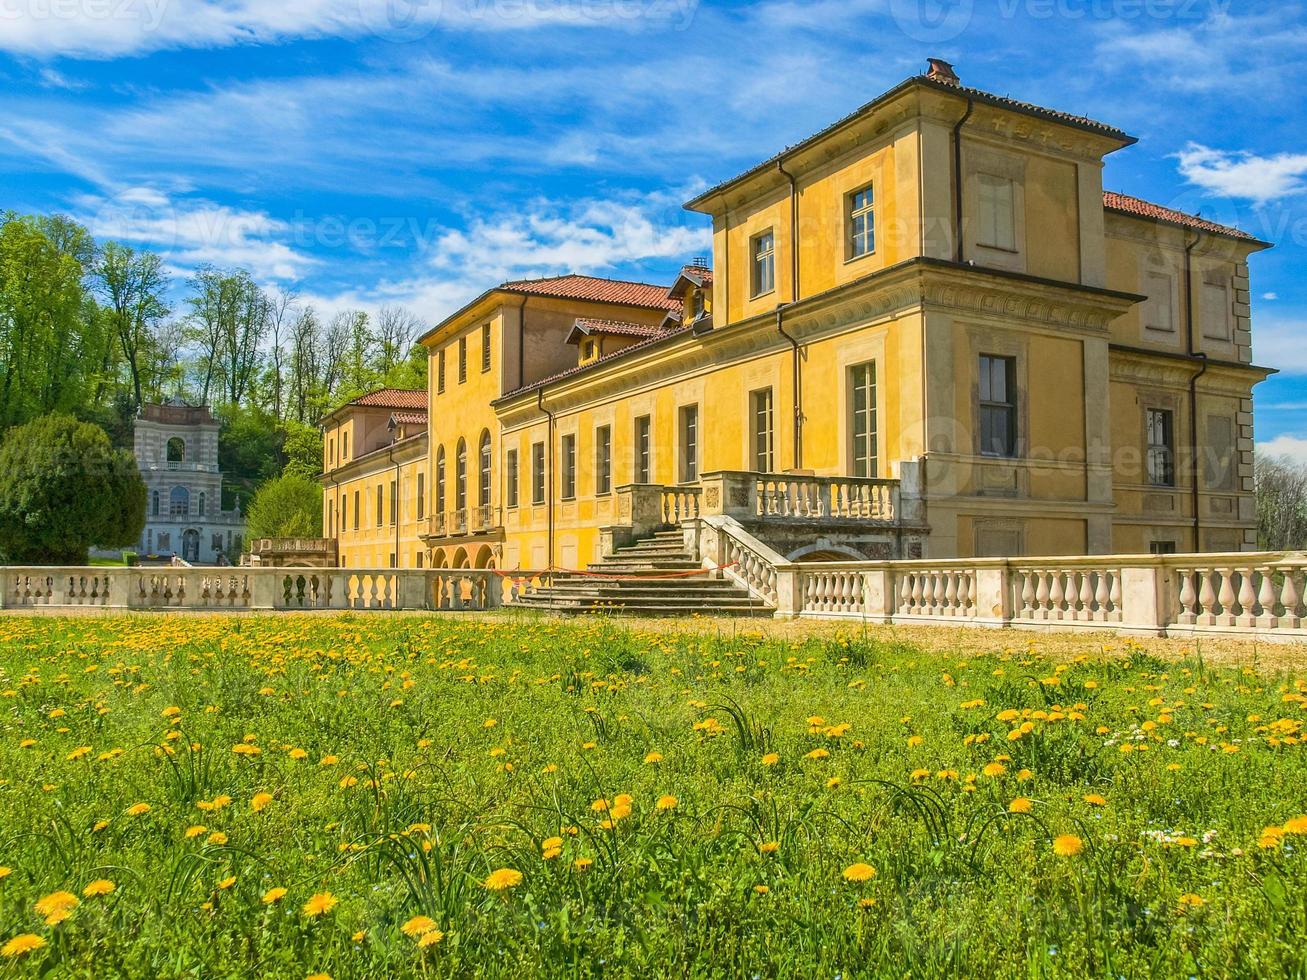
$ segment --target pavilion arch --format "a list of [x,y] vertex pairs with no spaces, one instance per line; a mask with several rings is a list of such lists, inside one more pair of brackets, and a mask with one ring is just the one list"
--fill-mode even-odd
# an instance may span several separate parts
[[792,552],[786,556],[788,561],[820,562],[825,561],[868,561],[867,556],[850,547],[825,543],[817,543],[807,545]]
[[176,463],[184,462],[186,458],[186,444],[184,439],[179,436],[174,436],[167,441],[165,449],[165,453],[167,462]]
[[431,560],[431,568],[447,568],[448,557],[445,549],[441,548],[432,549]]
[[451,567],[459,569],[470,567],[469,557],[464,547],[458,547],[454,553],[451,562]]
[[483,545],[477,552],[474,567],[478,569],[493,569],[495,565],[493,549],[487,545]]

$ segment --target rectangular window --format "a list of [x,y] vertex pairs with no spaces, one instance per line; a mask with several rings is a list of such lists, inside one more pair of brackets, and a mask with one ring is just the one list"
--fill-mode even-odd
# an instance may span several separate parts
[[349,455],[349,430],[342,431],[342,439],[341,458],[342,462],[348,461]]
[[1145,286],[1147,298],[1144,308],[1144,325],[1148,330],[1174,331],[1174,322],[1172,304],[1173,289],[1171,276],[1165,273],[1149,272]]
[[384,499],[383,494],[384,490],[383,485],[379,483],[376,487],[376,497],[375,501],[376,507],[376,526],[379,527],[383,526],[383,513]]
[[986,355],[981,355],[979,365],[979,391],[981,439],[980,448],[983,455],[1015,458],[1017,454],[1017,428],[1015,358]]
[[1236,449],[1235,428],[1234,419],[1228,416],[1210,415],[1206,418],[1207,444],[1204,451],[1206,483],[1209,489],[1227,491],[1232,491],[1235,487],[1235,469],[1234,462]]
[[775,287],[775,260],[774,233],[770,229],[754,237],[750,242],[752,296],[757,297],[773,291]]
[[1173,540],[1167,540],[1165,541],[1154,541],[1150,543],[1150,554],[1155,555],[1171,555],[1177,553],[1177,543]]
[[633,482],[637,484],[647,484],[651,482],[651,419],[648,415],[639,417],[635,421],[634,446],[634,463]]
[[850,431],[852,439],[852,468],[854,477],[875,478],[878,474],[878,432],[876,367],[874,361],[852,366],[849,371],[850,391]]
[[539,505],[545,502],[546,476],[545,471],[545,448],[544,443],[538,442],[532,445],[532,497],[533,503]]
[[424,553],[420,551],[415,554],[415,567],[420,569],[424,567]]
[[1231,312],[1227,289],[1222,283],[1203,283],[1202,288],[1201,318],[1203,338],[1225,341],[1230,340],[1230,316]]
[[446,352],[444,348],[439,350],[437,357],[437,393],[444,392],[445,385]]
[[516,449],[507,450],[505,462],[507,507],[516,508],[519,504],[519,487],[518,454]]
[[848,258],[853,259],[872,253],[875,247],[874,214],[874,194],[872,185],[868,185],[848,196],[847,200]]
[[329,465],[334,466],[335,462],[335,440],[333,438],[328,441],[328,455]]
[[596,495],[608,495],[611,491],[612,478],[611,439],[611,427],[606,425],[597,428],[596,433],[595,456],[595,489]]
[[397,522],[398,516],[398,488],[397,481],[391,480],[389,485],[390,495],[390,523],[393,527]]
[[682,406],[679,412],[680,465],[680,482],[687,483],[697,480],[699,469],[699,449],[698,430],[699,426],[698,409],[696,405]]
[[421,521],[425,515],[425,473],[419,471],[416,475],[416,518]]
[[360,494],[360,490],[355,490],[353,503],[354,511],[353,529],[357,531],[360,526],[361,513]]
[[774,471],[773,444],[774,440],[773,407],[773,390],[769,387],[755,391],[750,394],[752,459],[753,469],[761,473],[769,473]]
[[481,354],[481,371],[484,373],[489,372],[491,368],[491,326],[488,322],[481,327],[481,341],[482,345]]
[[339,502],[339,509],[340,515],[339,526],[342,533],[348,525],[348,497],[342,493]]
[[1158,409],[1148,409],[1146,413],[1147,447],[1147,471],[1149,483],[1154,486],[1175,487],[1173,414],[1170,410]]
[[1016,251],[1014,204],[1014,183],[1010,179],[980,172],[978,179],[977,209],[978,215],[977,243],[983,246],[1010,251]]
[[466,382],[467,378],[467,336],[459,337],[458,346],[458,380],[460,384]]
[[561,498],[566,500],[575,498],[576,492],[576,437],[573,433],[561,437],[560,451],[562,472],[561,473]]

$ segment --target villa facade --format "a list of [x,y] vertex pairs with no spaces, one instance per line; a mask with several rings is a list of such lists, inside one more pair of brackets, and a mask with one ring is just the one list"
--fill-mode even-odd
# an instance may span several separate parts
[[[964,87],[949,65],[934,60],[928,73],[907,80],[823,131],[696,197],[685,206],[712,218],[713,256],[688,263],[674,282],[660,286],[573,275],[495,285],[421,337],[430,358],[428,391],[374,391],[324,418],[324,527],[342,567],[583,568],[630,531],[693,514],[739,509],[787,556],[949,558],[1238,551],[1254,549],[1252,389],[1271,372],[1252,363],[1248,256],[1268,246],[1242,231],[1103,188],[1103,159],[1136,141],[1109,125]],[[663,509],[651,522],[638,517],[642,488],[658,488]]]
[[193,564],[221,564],[235,562],[241,552],[246,521],[238,509],[224,510],[222,506],[223,478],[219,468],[218,449],[219,424],[206,407],[181,404],[145,404],[134,422],[134,454],[147,489],[146,523],[137,547],[141,555],[175,556]]

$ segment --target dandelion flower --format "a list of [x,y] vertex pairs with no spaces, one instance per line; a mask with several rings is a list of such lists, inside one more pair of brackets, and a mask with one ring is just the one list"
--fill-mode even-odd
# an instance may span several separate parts
[[677,797],[673,795],[668,794],[659,797],[656,802],[655,806],[658,811],[667,811],[675,809],[678,805],[679,801]]
[[332,911],[338,903],[338,899],[329,892],[322,892],[313,895],[303,906],[304,915],[311,918],[318,917]]
[[443,932],[434,928],[421,934],[417,942],[418,946],[424,949],[439,944],[444,937]]
[[756,884],[753,888],[754,892],[760,895],[764,895],[768,894],[770,890],[768,886],[764,884]]
[[573,863],[573,867],[579,872],[587,871],[593,864],[593,858],[587,857],[578,857]]
[[805,754],[805,758],[814,760],[818,760],[826,758],[830,755],[829,751],[824,748],[817,748]]
[[419,915],[411,918],[401,926],[401,932],[411,938],[419,937],[435,929],[437,924],[432,918],[424,915]]
[[1199,908],[1206,904],[1206,900],[1199,895],[1194,893],[1186,893],[1179,896],[1177,902],[1179,911],[1183,913],[1186,909],[1193,908]]
[[845,868],[843,872],[843,878],[847,881],[855,883],[860,883],[868,881],[877,875],[876,869],[870,865],[865,863],[855,863]]
[[0,881],[7,877],[12,873],[12,869],[7,866],[0,866]]
[[46,946],[46,940],[41,936],[30,933],[26,933],[15,936],[8,941],[0,949],[0,956],[12,958],[36,951]]
[[776,840],[759,843],[758,848],[759,853],[766,855],[775,854],[779,849],[779,844]]
[[1006,773],[1007,769],[1002,763],[996,762],[991,762],[982,768],[981,772],[984,777],[991,778],[995,778],[1001,776]]
[[221,846],[228,843],[228,835],[221,831],[214,831],[207,839],[205,843],[216,846]]
[[1012,800],[1008,807],[1008,812],[1021,814],[1033,812],[1033,804],[1030,799],[1023,797],[1017,797]]
[[151,804],[143,802],[137,802],[128,807],[125,812],[129,816],[135,817],[143,815],[151,811]]
[[864,910],[874,907],[877,903],[877,899],[873,897],[863,897],[858,900],[858,907]]
[[521,872],[511,868],[501,868],[494,871],[484,880],[483,885],[486,889],[493,891],[503,891],[511,889],[519,885],[523,878]]
[[1307,834],[1307,815],[1300,815],[1287,820],[1283,825],[1283,832],[1287,834],[1300,835]]
[[108,879],[96,879],[85,886],[82,893],[84,897],[94,897],[107,895],[113,892],[116,888],[115,883]]
[[330,974],[325,972],[317,972],[307,976],[305,980],[333,980]]
[[37,914],[44,917],[48,925],[55,925],[67,918],[71,911],[80,904],[79,899],[72,892],[60,890],[52,893],[41,898],[35,903],[34,908]]
[[650,751],[644,758],[644,764],[655,765],[662,762],[664,758],[662,754],[656,751]]
[[1069,834],[1062,834],[1053,839],[1052,847],[1054,854],[1061,857],[1069,857],[1079,855],[1083,850],[1083,841],[1077,836]]
[[761,760],[762,765],[767,766],[772,766],[777,764],[780,760],[779,753],[773,752],[764,755]]
[[286,895],[288,890],[283,887],[274,887],[267,890],[262,897],[262,903],[266,905],[272,905],[279,901]]
[[234,885],[237,879],[234,874],[219,881],[216,886],[218,890],[228,890]]
[[251,801],[252,810],[255,812],[260,812],[272,803],[274,798],[272,794],[267,792],[259,792],[254,795]]
[[191,825],[185,832],[184,836],[189,839],[205,834],[208,828],[203,825]]
[[1083,795],[1083,801],[1089,805],[1101,807],[1107,806],[1107,802],[1106,798],[1099,794],[1092,793]]

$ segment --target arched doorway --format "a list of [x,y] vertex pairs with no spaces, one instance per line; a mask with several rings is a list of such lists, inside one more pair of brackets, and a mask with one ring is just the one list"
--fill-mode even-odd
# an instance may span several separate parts
[[489,546],[483,545],[477,553],[474,567],[478,569],[488,569],[495,567],[493,549]]
[[460,546],[455,552],[451,561],[451,567],[456,568],[466,568],[470,567],[469,557],[465,549]]
[[172,463],[182,463],[185,459],[185,441],[180,437],[171,437],[166,444],[166,454],[167,462]]
[[193,528],[188,528],[183,532],[182,541],[182,557],[184,561],[195,562],[199,561],[200,538],[199,531]]

